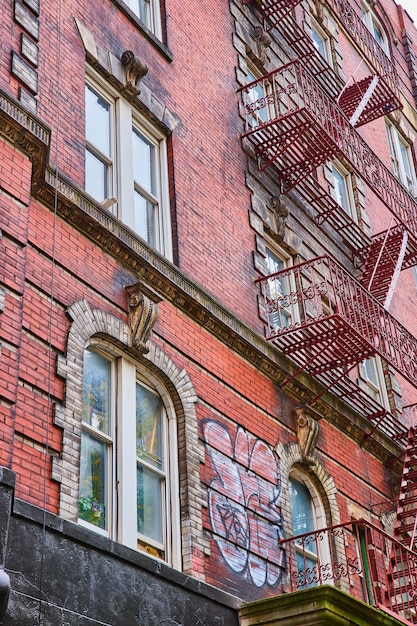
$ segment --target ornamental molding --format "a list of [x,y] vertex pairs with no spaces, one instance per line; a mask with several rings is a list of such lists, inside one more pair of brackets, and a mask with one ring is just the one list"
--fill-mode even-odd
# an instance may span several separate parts
[[285,386],[285,392],[292,396],[299,404],[307,405],[315,398],[314,410],[327,420],[343,431],[384,462],[390,462],[399,455],[401,448],[378,430],[369,438],[366,434],[372,431],[372,424],[329,392],[322,395],[323,389],[321,384],[304,372],[291,379],[298,367],[258,333],[246,325],[164,257],[149,246],[102,206],[94,201],[70,180],[48,166],[51,131],[35,116],[23,108],[20,103],[0,89],[0,136],[20,150],[32,161],[32,195],[51,210],[55,210],[60,217],[103,249],[160,297],[170,302],[220,341],[242,357],[278,386]]
[[148,72],[148,67],[140,61],[140,59],[136,57],[132,51],[126,49],[121,56],[121,62],[124,67],[125,73],[125,86],[129,94],[133,96],[140,94],[140,90],[138,86],[141,80]]
[[157,305],[149,295],[149,292],[140,281],[136,283],[125,287],[127,295],[128,307],[128,315],[132,346],[145,355],[149,350],[147,344],[155,324],[158,318],[158,309]]

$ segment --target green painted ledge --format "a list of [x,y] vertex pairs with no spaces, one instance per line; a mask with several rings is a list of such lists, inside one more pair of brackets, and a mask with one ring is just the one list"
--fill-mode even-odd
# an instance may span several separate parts
[[372,607],[331,586],[319,586],[314,588],[285,594],[243,605],[240,609],[239,614],[241,626],[399,626],[406,623],[396,619],[383,611]]

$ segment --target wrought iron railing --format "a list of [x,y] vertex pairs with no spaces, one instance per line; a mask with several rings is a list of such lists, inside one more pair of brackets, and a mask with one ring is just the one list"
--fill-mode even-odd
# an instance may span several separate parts
[[417,203],[400,182],[382,163],[350,123],[341,109],[308,72],[299,60],[287,64],[240,89],[242,94],[245,119],[245,131],[242,136],[253,144],[261,169],[279,160],[277,164],[284,187],[288,191],[326,160],[342,155],[363,178],[374,192],[400,222],[417,238]]
[[365,288],[343,268],[328,256],[324,255],[257,280],[261,283],[267,325],[267,338],[271,340],[282,350],[314,376],[336,368],[352,367],[366,358],[378,354],[415,386],[417,386],[417,339],[392,316]]
[[287,551],[287,591],[291,592],[325,584],[333,585],[345,591],[355,598],[377,607],[409,624],[417,624],[417,555],[374,524],[364,520],[359,520],[333,526],[323,529],[282,540],[281,544]]
[[395,94],[397,92],[399,83],[397,71],[393,63],[367,27],[363,20],[353,8],[348,0],[327,0],[327,4],[333,12],[336,18],[341,24],[361,51],[363,55],[379,76],[383,78],[388,84]]

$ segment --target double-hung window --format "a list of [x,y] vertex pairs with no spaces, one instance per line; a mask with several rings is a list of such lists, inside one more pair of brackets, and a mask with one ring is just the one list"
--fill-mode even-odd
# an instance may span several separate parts
[[351,175],[340,164],[332,163],[331,168],[333,190],[333,194],[337,202],[352,219],[356,221],[356,212]]
[[321,28],[313,21],[311,28],[311,33],[313,44],[316,49],[317,53],[330,65],[332,65],[332,59],[330,43],[329,39]]
[[365,383],[368,394],[383,406],[389,409],[389,403],[385,381],[381,360],[379,356],[375,356],[364,360],[360,365],[359,368],[360,377]]
[[403,136],[399,133],[394,125],[386,123],[386,128],[389,148],[390,152],[392,168],[394,175],[399,179],[412,195],[416,195],[416,177],[411,148]]
[[371,7],[364,1],[361,6],[362,16],[363,21],[368,29],[371,33],[376,41],[386,54],[388,57],[390,53],[388,40],[382,25],[381,24]]
[[[270,278],[266,286],[267,290],[267,297],[271,302],[271,312],[269,312],[269,323],[274,331],[290,326],[294,315],[290,302],[291,284],[290,277],[286,275]],[[273,251],[267,247],[266,254],[267,275],[270,275],[285,269],[290,266],[290,259]]]
[[86,148],[85,189],[94,198],[108,208],[138,235],[166,256],[172,259],[172,250],[168,187],[166,138],[126,101],[116,93],[102,89],[94,80],[88,80],[86,87]]
[[[266,100],[267,92],[267,83],[263,80],[259,80],[258,82],[247,89],[246,98],[247,116],[246,114],[247,123],[250,128],[254,128],[267,122],[270,119],[268,107]],[[257,80],[262,78],[262,76],[258,70],[248,62],[247,81],[249,84]]]
[[176,421],[153,380],[137,367],[135,363],[121,355],[109,353],[99,345],[85,349],[79,499],[79,522],[124,544],[147,553],[179,567],[180,561],[178,518],[178,497]]
[[323,505],[315,489],[307,478],[297,471],[289,477],[289,491],[291,512],[292,530],[294,537],[304,535],[294,542],[295,553],[293,557],[297,569],[298,587],[301,589],[314,586],[322,581],[322,573],[326,571],[326,567],[330,561],[330,557],[328,537],[324,532],[322,536],[315,534],[318,530],[326,528],[326,520]]
[[131,10],[143,23],[155,36],[161,39],[161,29],[160,6],[159,0],[124,0]]

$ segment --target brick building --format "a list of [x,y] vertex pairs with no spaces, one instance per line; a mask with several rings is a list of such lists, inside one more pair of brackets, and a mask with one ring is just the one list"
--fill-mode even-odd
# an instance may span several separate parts
[[414,146],[417,129],[417,29],[395,0],[187,0],[106,0],[102,2],[15,0],[2,6],[0,71],[0,417],[0,615],[5,625],[210,626],[416,623],[417,434],[414,408],[417,404],[417,186]]

